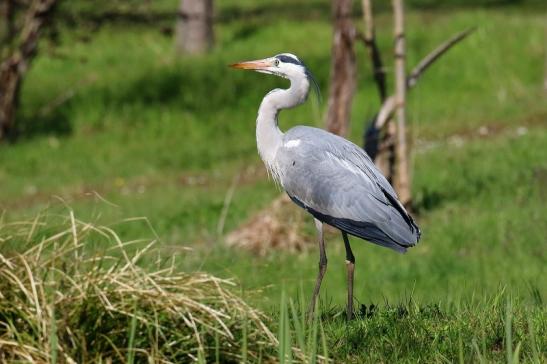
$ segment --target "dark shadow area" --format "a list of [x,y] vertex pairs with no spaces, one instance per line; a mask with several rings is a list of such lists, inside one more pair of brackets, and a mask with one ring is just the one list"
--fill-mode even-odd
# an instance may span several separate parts
[[426,211],[433,210],[440,207],[444,202],[450,199],[449,197],[442,194],[437,191],[430,190],[426,187],[417,193],[413,201],[412,206],[413,210],[416,214],[420,214]]
[[58,110],[45,115],[36,115],[19,118],[16,133],[17,136],[27,138],[44,134],[63,135],[67,135],[71,133],[73,129],[69,119],[63,109]]
[[[104,93],[105,102],[118,106],[130,104],[159,105],[169,106],[187,112],[205,114],[209,114],[227,106],[237,107],[242,103],[251,103],[257,107],[265,94],[272,89],[288,87],[288,81],[274,76],[266,77],[255,76],[257,81],[253,82],[253,73],[230,70],[227,65],[231,62],[219,60],[211,61],[205,59],[201,59],[192,64],[191,69],[188,68],[188,64],[180,63],[150,72],[145,72],[126,84],[114,94],[108,90],[94,90],[94,92]],[[310,68],[319,70],[318,74],[322,75],[318,81],[321,86],[325,86],[329,68],[328,55],[324,57],[310,59],[306,61]]]
[[71,123],[65,110],[66,105],[63,106],[51,111],[47,113],[40,113],[40,112],[30,115],[23,115],[20,112],[17,116],[15,127],[7,137],[7,142],[15,142],[21,140],[25,140],[40,136],[46,135],[65,136],[71,134],[73,130]]
[[[114,24],[122,26],[131,25],[168,26],[174,26],[179,12],[175,6],[172,11],[155,10],[152,6],[129,10],[116,8],[116,6],[105,5],[99,11],[83,9],[73,9],[68,5],[59,9],[55,18],[66,26],[73,28],[83,25],[95,28],[108,24]],[[310,4],[301,2],[288,2],[284,4],[264,4],[251,8],[242,8],[237,6],[225,7],[216,11],[214,23],[228,23],[244,19],[248,20],[287,19],[305,20],[309,19],[330,18],[330,2]]]
[[242,9],[236,6],[226,7],[218,15],[218,21],[223,22],[229,22],[239,20],[243,18],[250,19],[248,18],[280,19],[278,18],[299,20],[322,19],[330,19],[330,2],[326,1],[321,3],[311,3],[293,1],[282,4],[277,3],[271,4],[262,4],[254,8],[246,9]]
[[[178,14],[178,9],[174,6],[172,11],[158,10],[151,6],[145,6],[130,8],[116,6],[116,3],[112,4],[106,3],[98,11],[86,9],[77,9],[71,8],[70,3],[58,9],[57,19],[66,26],[73,28],[83,25],[90,26],[95,29],[107,24],[114,24],[122,26],[135,25],[145,25],[155,27],[159,27],[161,31],[167,34],[174,25]],[[217,8],[214,23],[228,23],[244,19],[249,21],[254,20],[263,22],[273,19],[310,20],[330,20],[331,5],[329,1],[311,3],[302,1],[288,1],[284,3],[269,4],[263,3],[254,7],[247,7],[243,8],[233,5]],[[534,8],[546,8],[541,0],[447,0],[443,1],[435,0],[413,0],[407,2],[407,9],[412,10],[452,10],[460,8],[483,8],[524,5]],[[377,13],[391,12],[390,2],[378,2],[373,10]],[[353,17],[361,19],[361,7],[360,2],[354,2]]]
[[[126,85],[115,94],[109,96],[106,101],[116,105],[141,104],[153,106],[162,105],[168,106],[188,112],[210,113],[227,105],[234,105],[243,100],[253,99],[253,93],[258,92],[249,83],[248,79],[231,71],[227,66],[216,64],[209,68],[185,70],[183,65],[178,65],[143,74]],[[265,82],[275,87],[272,79]]]
[[[151,70],[144,70],[139,74],[130,76],[128,80],[116,88],[91,85],[81,89],[68,101],[49,107],[44,99],[44,104],[33,107],[21,107],[17,117],[15,130],[9,135],[8,140],[12,142],[31,139],[38,136],[49,135],[63,136],[71,134],[73,130],[71,110],[78,108],[78,104],[91,99],[104,114],[114,111],[135,107],[140,109],[150,107],[168,107],[172,109],[203,116],[213,114],[227,105],[234,108],[242,107],[242,104],[252,104],[258,106],[263,96],[272,89],[288,87],[288,81],[274,76],[262,77],[249,72],[233,71],[227,65],[231,62],[217,59],[200,58],[197,62],[182,62]],[[306,60],[307,64],[313,69],[318,71],[320,86],[326,87],[329,63],[328,54],[323,57],[318,57]],[[92,121],[87,127],[95,129],[101,125],[100,120],[96,126]],[[131,123],[138,122],[132,119]]]
[[[459,174],[458,181],[445,181],[444,186],[441,190],[437,187],[431,187],[423,186],[415,193],[412,206],[415,213],[419,214],[426,211],[431,211],[439,208],[449,202],[457,202],[464,203],[468,201],[472,201],[480,196],[495,194],[491,187],[497,183],[498,173],[495,169],[485,168],[475,168],[473,169],[460,169]],[[515,171],[513,178],[517,179],[522,178],[527,178],[521,173]],[[480,156],[476,156],[475,159],[480,159]],[[512,184],[508,180],[506,184]],[[470,155],[469,159],[474,158]],[[488,206],[483,207],[488,209]]]
[[72,28],[84,25],[96,28],[109,24],[115,24],[120,26],[135,25],[145,25],[152,26],[163,25],[168,23],[173,25],[176,18],[176,12],[161,12],[157,11],[149,12],[108,10],[101,12],[91,12],[87,11],[79,12],[59,11],[55,18],[66,26]]
[[231,40],[233,41],[237,41],[246,39],[250,37],[260,29],[262,25],[258,22],[254,21],[250,21],[240,26],[235,32]]

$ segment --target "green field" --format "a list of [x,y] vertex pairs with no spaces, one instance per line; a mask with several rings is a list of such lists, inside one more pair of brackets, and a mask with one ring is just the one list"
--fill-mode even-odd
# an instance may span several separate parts
[[[302,2],[271,1],[264,12],[253,12],[254,2],[240,0],[221,4],[218,13],[229,14],[216,25],[216,48],[207,56],[180,59],[174,52],[172,36],[161,30],[170,24],[164,19],[146,24],[107,22],[99,26],[83,22],[75,28],[59,20],[57,43],[45,41],[23,85],[19,121],[21,136],[16,142],[0,145],[0,202],[6,222],[32,218],[38,213],[67,213],[69,206],[79,219],[111,225],[124,240],[154,237],[147,223],[116,224],[130,217],[147,217],[161,241],[158,247],[161,256],[180,256],[178,269],[188,272],[201,271],[236,280],[249,303],[272,316],[271,327],[276,332],[282,291],[295,302],[309,298],[316,273],[318,257],[310,219],[302,234],[311,247],[299,253],[274,251],[264,257],[226,247],[216,228],[234,176],[240,176],[226,219],[224,232],[235,229],[281,193],[268,178],[256,152],[254,122],[261,98],[272,88],[284,86],[285,81],[269,76],[233,71],[226,66],[236,61],[260,58],[288,51],[300,56],[317,77],[325,100],[327,92],[331,29],[325,1],[311,1],[309,13]],[[408,63],[413,65],[446,38],[473,25],[478,30],[431,68],[409,94],[408,113],[412,143],[413,194],[422,236],[420,244],[403,256],[353,238],[352,243],[357,262],[355,296],[364,314],[349,324],[342,319],[346,293],[343,243],[338,235],[328,236],[329,267],[322,289],[322,331],[333,362],[507,362],[508,334],[512,334],[512,351],[519,346],[521,362],[545,361],[547,353],[546,279],[547,255],[547,102],[544,88],[545,14],[539,5],[492,7],[411,8],[407,15]],[[359,79],[352,112],[351,139],[360,145],[364,123],[379,107],[365,50],[358,45]],[[304,106],[281,113],[282,130],[298,124],[321,126],[326,104],[310,99]],[[391,54],[392,34],[390,13],[382,10],[377,18],[379,44],[385,55]],[[164,1],[145,11],[164,12],[173,3]],[[279,11],[290,3],[292,12]],[[303,22],[293,15],[306,13]]]

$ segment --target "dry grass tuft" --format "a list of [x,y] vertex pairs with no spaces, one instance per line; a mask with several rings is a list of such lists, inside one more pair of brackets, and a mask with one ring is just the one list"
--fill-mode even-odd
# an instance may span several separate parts
[[67,216],[41,216],[32,221],[6,223],[0,220],[0,328],[0,362],[24,361],[33,363],[54,362],[78,363],[95,362],[124,362],[175,363],[195,361],[204,362],[240,362],[242,355],[250,360],[260,357],[265,361],[275,352],[276,340],[263,322],[263,316],[232,292],[233,282],[202,273],[186,273],[178,271],[173,257],[167,261],[160,260],[153,250],[157,241],[122,241],[112,228],[79,221],[72,212]]
[[226,243],[230,246],[249,250],[259,255],[265,255],[274,250],[281,250],[291,252],[297,252],[306,249],[314,239],[303,233],[303,225],[306,221],[309,222],[309,217],[300,209],[294,205],[287,195],[284,194],[277,198],[267,207],[251,217],[250,219],[237,229],[233,231],[226,236]]

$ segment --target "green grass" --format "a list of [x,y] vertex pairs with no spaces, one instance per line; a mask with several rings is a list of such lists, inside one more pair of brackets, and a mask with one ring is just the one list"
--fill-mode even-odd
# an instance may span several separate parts
[[[292,300],[288,305],[282,297],[282,308],[279,315],[279,344],[287,347],[291,344],[308,355],[309,360],[328,358],[337,362],[358,363],[397,362],[408,363],[423,362],[440,363],[495,362],[518,363],[522,362],[541,363],[544,358],[547,323],[541,306],[528,306],[506,293],[504,288],[494,296],[475,297],[471,300],[447,303],[419,303],[409,299],[394,305],[387,303],[376,306],[362,306],[353,321],[347,323],[344,310],[334,306],[322,306],[322,316],[306,323],[305,315],[297,310]],[[290,356],[286,353],[284,362],[290,362]],[[280,349],[280,358],[285,354]]]
[[[437,304],[425,304],[419,305],[412,302],[395,306],[382,307],[371,313],[371,317],[365,317],[349,325],[336,320],[330,319],[325,331],[330,332],[331,356],[338,358],[346,358],[348,362],[361,362],[361,358],[366,358],[370,362],[403,362],[410,363],[418,361],[431,362],[505,362],[509,363],[528,362],[541,362],[537,340],[545,335],[545,320],[541,307],[527,308],[516,303],[510,312],[506,308],[507,301],[497,296],[490,299],[483,297],[481,301],[445,307],[441,307]],[[513,351],[516,347],[521,348],[517,354]],[[510,360],[506,359],[508,349],[510,353]],[[509,329],[504,326],[508,323]]]
[[[275,252],[263,258],[224,247],[215,230],[234,176],[242,174],[226,218],[225,232],[233,229],[280,194],[266,175],[256,152],[254,130],[257,106],[265,93],[286,83],[273,77],[228,70],[227,63],[291,51],[302,57],[317,77],[325,100],[327,93],[331,28],[326,14],[316,14],[326,3],[314,0],[314,10],[303,22],[270,9],[277,16],[249,16],[244,20],[224,20],[217,27],[217,44],[210,56],[176,59],[172,38],[161,31],[162,25],[106,24],[96,30],[83,25],[71,30],[61,23],[58,46],[44,45],[25,82],[19,118],[22,136],[15,144],[0,145],[0,205],[8,219],[28,218],[49,206],[56,211],[68,203],[80,218],[110,225],[132,216],[146,216],[162,241],[158,250],[166,257],[192,247],[178,267],[184,271],[204,271],[226,278],[236,278],[249,302],[277,317],[283,289],[287,304],[302,292],[310,294],[318,261],[311,223],[306,227],[310,250],[297,254]],[[506,302],[512,302],[513,352],[520,341],[520,358],[526,362],[545,357],[545,263],[547,156],[547,106],[543,101],[544,16],[533,8],[502,7],[444,10],[411,10],[407,18],[409,67],[446,38],[472,25],[479,29],[432,67],[409,94],[409,116],[413,147],[413,192],[424,237],[419,246],[401,255],[352,239],[357,262],[355,294],[359,304],[378,306],[376,313],[347,325],[340,317],[345,297],[344,251],[339,236],[328,236],[329,269],[322,288],[323,320],[316,328],[317,354],[323,354],[321,339],[337,361],[410,362],[482,361],[506,361]],[[359,144],[364,123],[379,107],[364,48],[358,46],[359,86],[353,106],[351,139]],[[308,104],[281,114],[282,129],[301,124],[321,126],[325,105]],[[377,18],[379,43],[386,56],[390,53],[392,31],[389,14],[383,11]],[[121,224],[116,232],[126,240],[154,238],[147,224]],[[239,5],[252,10],[256,2],[223,3],[219,11],[232,11]],[[538,353],[534,356],[530,324],[534,327]],[[477,130],[486,125],[491,133],[482,137]],[[155,10],[165,11],[170,3],[161,1]],[[64,103],[50,110],[45,106],[62,99]],[[129,321],[123,340],[132,338]],[[289,304],[285,317],[295,317]]]

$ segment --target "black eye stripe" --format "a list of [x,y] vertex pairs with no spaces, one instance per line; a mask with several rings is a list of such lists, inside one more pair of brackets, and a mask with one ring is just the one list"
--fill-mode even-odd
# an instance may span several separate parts
[[285,63],[290,63],[298,65],[302,65],[301,62],[294,58],[286,55],[280,55],[276,56],[277,59]]

